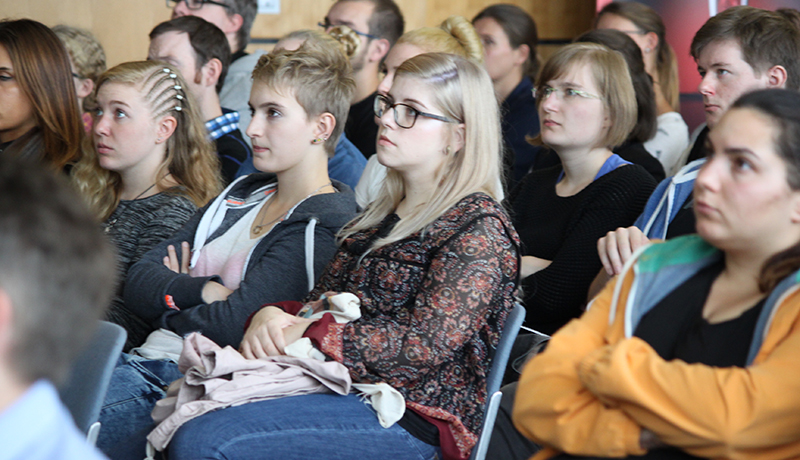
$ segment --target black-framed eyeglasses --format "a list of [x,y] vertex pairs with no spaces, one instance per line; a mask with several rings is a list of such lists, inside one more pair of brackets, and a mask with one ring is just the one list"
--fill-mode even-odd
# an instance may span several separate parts
[[193,10],[199,10],[206,4],[218,5],[219,6],[230,9],[231,6],[222,2],[215,1],[211,0],[166,0],[166,6],[171,8],[175,6],[181,2],[185,2],[188,9]]
[[[339,26],[344,24],[331,24],[326,17],[325,21],[318,22],[318,26],[322,28],[326,31],[333,27]],[[360,32],[350,27],[351,30],[357,35],[366,37],[370,39],[374,39],[376,40],[380,39],[380,37],[368,33]]]
[[457,123],[457,121],[443,116],[420,111],[410,105],[403,103],[392,103],[391,99],[385,96],[378,94],[374,100],[374,113],[379,119],[389,109],[393,109],[394,113],[394,119],[398,126],[402,128],[409,129],[413,127],[418,117],[420,116],[448,123]]

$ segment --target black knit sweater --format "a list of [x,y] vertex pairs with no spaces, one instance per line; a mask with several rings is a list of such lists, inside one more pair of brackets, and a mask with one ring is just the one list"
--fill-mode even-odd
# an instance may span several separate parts
[[552,261],[549,267],[523,280],[524,303],[527,311],[526,325],[549,335],[571,319],[579,316],[582,312],[590,283],[602,267],[597,252],[597,240],[608,232],[617,228],[630,226],[641,212],[656,184],[651,175],[641,166],[630,165],[617,168],[597,179],[573,196],[561,197],[556,194],[556,183],[561,170],[560,166],[534,171],[525,176],[508,198],[508,206],[512,212],[512,220],[521,238],[523,255],[529,255]]

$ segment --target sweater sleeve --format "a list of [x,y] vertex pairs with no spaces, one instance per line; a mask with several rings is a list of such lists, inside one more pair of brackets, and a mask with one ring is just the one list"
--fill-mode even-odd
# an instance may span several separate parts
[[107,319],[123,326],[128,334],[125,347],[126,352],[130,347],[141,345],[153,328],[137,314],[132,313],[132,308],[123,301],[124,291],[129,270],[152,248],[168,238],[177,231],[190,219],[197,209],[191,201],[182,196],[171,196],[169,200],[152,214],[143,217],[140,231],[136,235],[135,245],[129,247],[125,261],[120,261],[120,278],[117,289],[107,312]]
[[[179,300],[180,307],[193,305],[201,302],[201,287],[211,278],[193,278],[186,274],[177,274],[163,265],[163,259],[167,254],[167,246],[172,245],[177,249],[184,241],[192,243],[199,223],[207,207],[190,218],[188,222],[170,237],[157,244],[143,255],[139,261],[129,269],[124,290],[125,306],[144,319],[150,322],[155,322],[162,314],[170,309],[165,297],[168,293]],[[181,251],[177,250],[178,259],[181,260]]]
[[[250,315],[264,304],[287,300],[302,300],[308,292],[308,284],[306,271],[305,222],[295,222],[290,228],[270,243],[270,247],[255,261],[251,261],[245,276],[240,285],[225,301],[219,301],[208,304],[202,303],[179,310],[166,310],[160,318],[158,325],[182,335],[195,331],[199,331],[222,347],[230,345],[238,348],[243,336],[243,328]],[[314,249],[314,273],[320,273],[336,251],[335,235],[331,229],[319,225],[315,228]],[[165,293],[169,293],[168,286]]]
[[645,452],[639,447],[640,425],[620,409],[608,407],[584,387],[577,374],[577,365],[589,354],[607,344],[604,338],[608,326],[609,308],[613,294],[614,282],[610,282],[597,298],[593,301],[591,307],[581,318],[572,321],[552,336],[546,349],[525,366],[519,381],[513,414],[514,425],[523,435],[552,448],[575,455],[619,457],[630,455],[640,455]]
[[174,234],[186,224],[196,212],[197,208],[189,199],[182,196],[176,196],[169,204],[160,208],[151,221],[145,226],[140,235],[139,243],[136,249],[135,255],[131,262],[134,263],[139,260],[149,251],[159,243],[167,239]]
[[381,315],[344,324],[331,324],[322,342],[322,352],[349,367],[355,381],[368,382],[384,381],[394,386],[400,380],[418,378],[432,368],[452,359],[454,353],[464,345],[480,327],[491,310],[502,304],[501,294],[507,296],[514,291],[517,266],[516,250],[501,221],[493,216],[483,216],[466,225],[442,246],[433,257],[414,300],[413,307],[390,317]]
[[[688,364],[679,360],[665,361],[645,342],[635,337],[595,351],[584,358],[579,366],[579,378],[590,391],[611,407],[615,407],[655,433],[666,444],[681,448],[691,454],[705,458],[758,458],[759,449],[796,443],[800,397],[800,368],[796,363],[800,346],[799,319],[779,318],[789,324],[774,326],[787,329],[787,335],[778,341],[765,341],[764,348],[773,348],[765,358],[746,368],[717,368],[700,364]],[[792,297],[794,302],[800,301],[796,292]]]
[[582,207],[581,214],[575,219],[550,265],[546,268],[524,279],[522,283],[527,314],[526,323],[535,327],[550,325],[550,329],[543,332],[551,333],[571,319],[579,316],[590,284],[602,267],[597,251],[597,240],[610,231],[622,226],[629,226],[641,211],[647,199],[655,186],[655,181],[644,170],[633,171],[638,166],[625,166],[624,169],[632,168],[627,174],[617,176],[620,180],[607,183],[603,189],[598,191],[593,200]]

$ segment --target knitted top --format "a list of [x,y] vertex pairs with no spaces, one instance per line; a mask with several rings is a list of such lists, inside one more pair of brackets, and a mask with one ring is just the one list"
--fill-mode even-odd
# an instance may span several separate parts
[[149,197],[135,200],[121,200],[118,206],[104,223],[107,233],[117,249],[118,271],[118,284],[108,312],[108,320],[124,327],[128,334],[124,350],[140,345],[154,328],[124,305],[123,292],[128,270],[136,262],[149,250],[181,228],[198,209],[193,202],[183,195],[162,192]]
[[602,267],[597,251],[597,240],[615,228],[631,226],[641,212],[656,184],[651,175],[642,166],[630,165],[617,168],[598,178],[575,195],[564,197],[556,195],[556,183],[561,170],[560,166],[534,171],[526,176],[508,197],[515,229],[519,232],[523,247],[521,253],[552,261],[548,267],[524,279],[522,283],[524,303],[527,311],[526,325],[544,333],[551,334],[571,319],[580,316],[591,282]]

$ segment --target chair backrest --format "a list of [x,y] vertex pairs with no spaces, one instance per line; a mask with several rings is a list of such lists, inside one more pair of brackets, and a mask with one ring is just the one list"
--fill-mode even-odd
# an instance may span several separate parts
[[526,314],[525,308],[521,304],[517,303],[509,314],[502,332],[487,379],[487,395],[490,396],[500,389],[513,345],[524,321]]
[[59,388],[59,393],[62,401],[70,412],[78,428],[84,433],[88,433],[91,426],[98,420],[103,401],[106,395],[112,374],[125,342],[127,334],[124,328],[101,320],[97,330],[89,343],[78,356],[71,368],[67,379]]
[[489,443],[502,396],[500,388],[510,355],[512,347],[523,323],[526,315],[525,309],[521,304],[517,303],[509,314],[503,329],[487,379],[487,403],[481,432],[479,438],[470,455],[470,460],[484,460],[489,447]]

